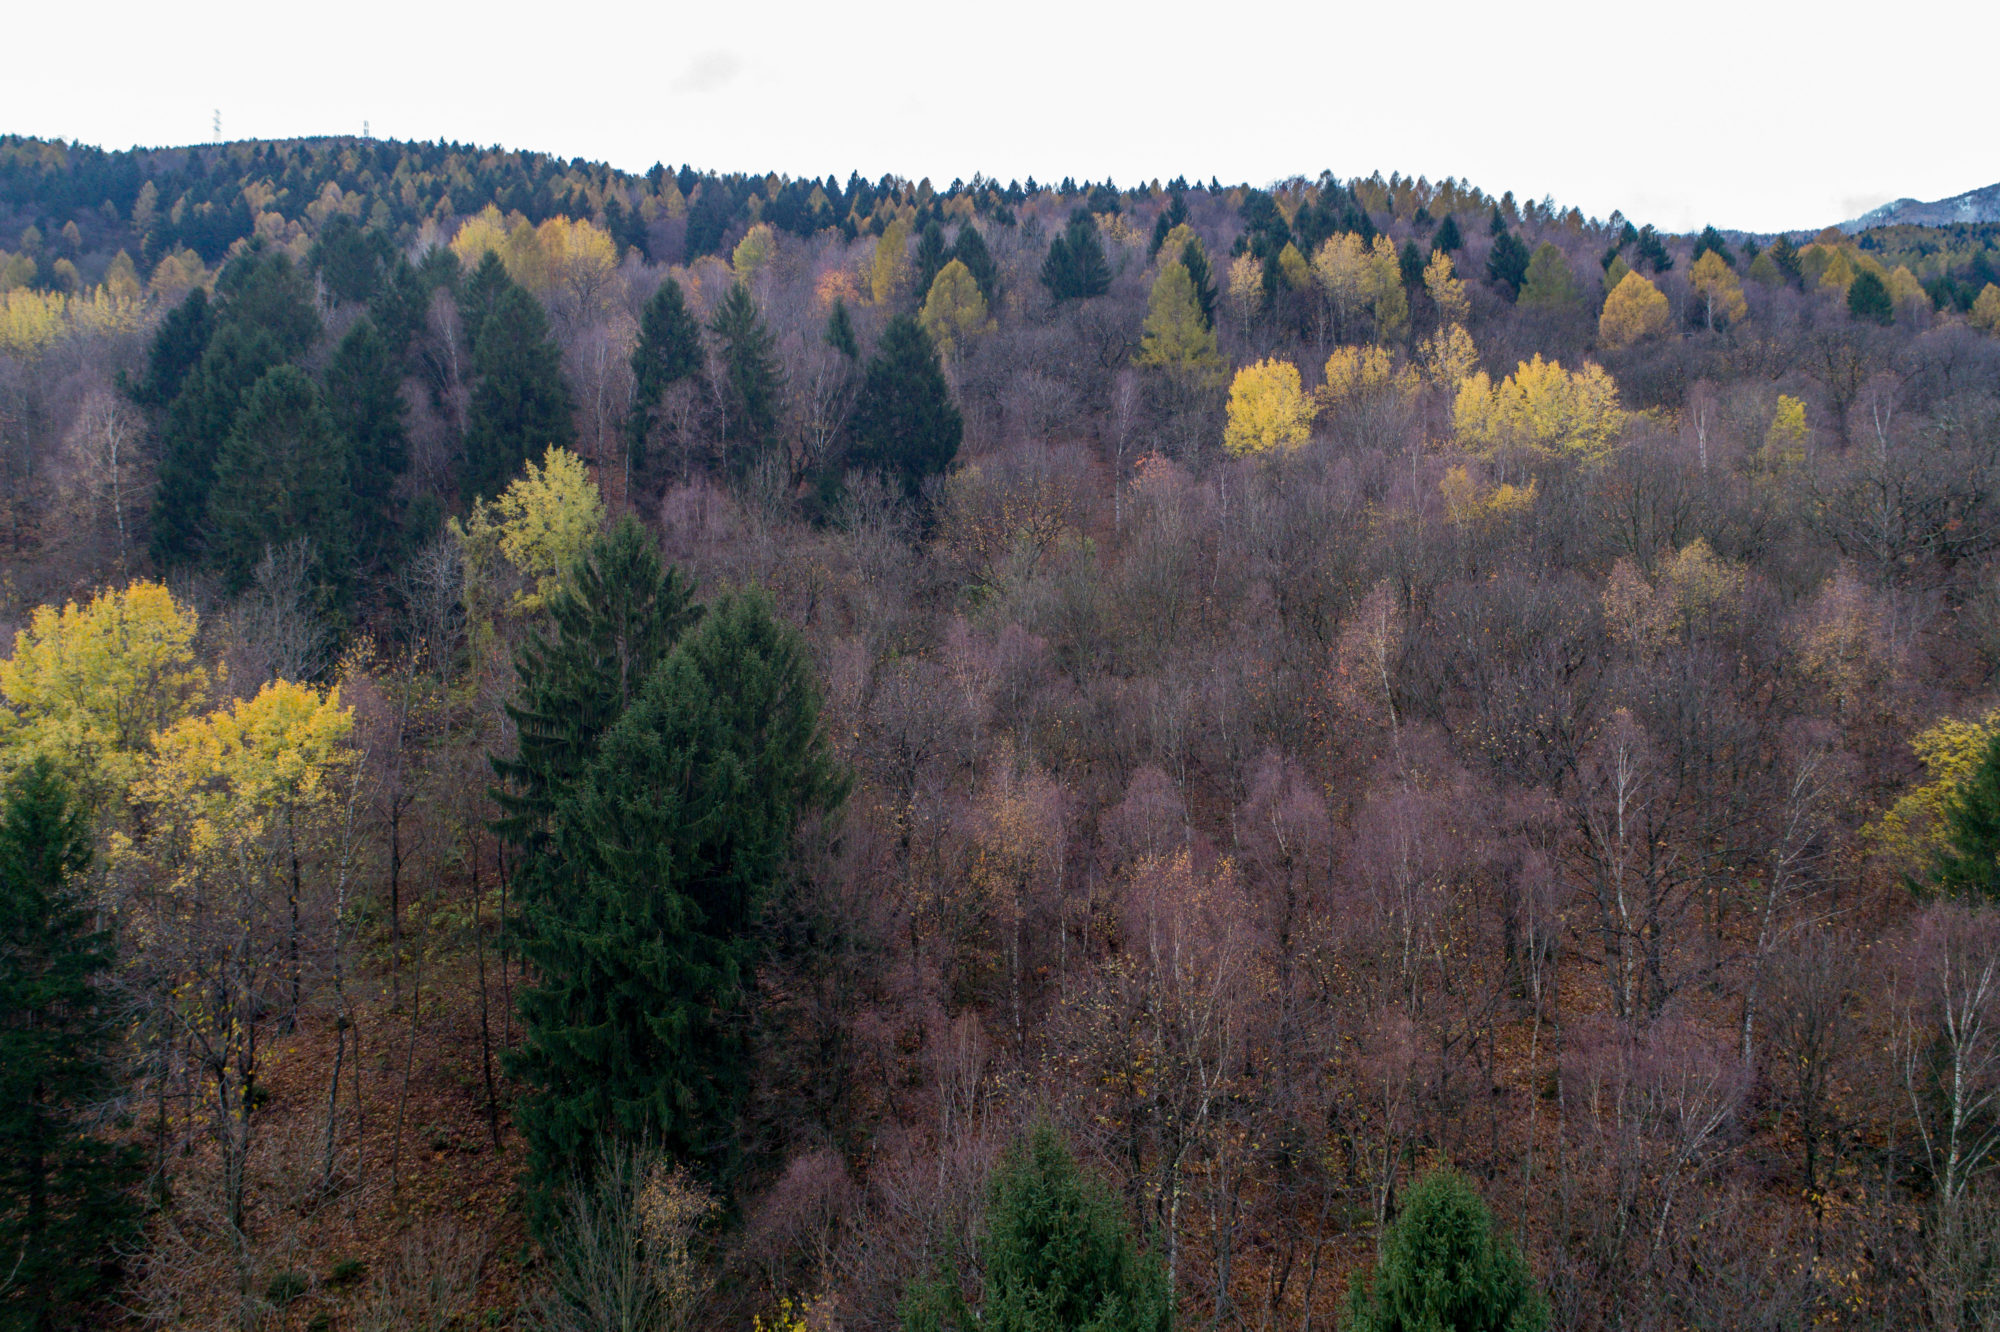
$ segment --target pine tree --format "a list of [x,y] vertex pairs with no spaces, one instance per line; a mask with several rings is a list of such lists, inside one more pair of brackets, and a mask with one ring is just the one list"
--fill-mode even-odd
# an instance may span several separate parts
[[1946,806],[1942,842],[1934,860],[1929,879],[1933,888],[1949,896],[1987,902],[2000,901],[2000,733],[1990,740],[1978,763]]
[[956,1281],[945,1273],[913,1284],[902,1304],[903,1332],[1052,1332],[1061,1328],[1087,1332],[1169,1332],[1173,1323],[1173,1294],[1161,1263],[1136,1249],[1114,1193],[1084,1173],[1056,1129],[1042,1121],[1009,1151],[994,1173],[979,1255],[984,1272],[982,1300],[975,1316],[957,1294]]
[[1847,308],[1852,318],[1884,325],[1891,323],[1894,317],[1894,305],[1887,286],[1881,277],[1871,269],[1862,269],[1856,275],[1847,292]]
[[737,1014],[753,949],[752,924],[784,870],[800,819],[837,809],[846,793],[819,726],[819,700],[808,653],[797,632],[776,619],[767,598],[754,594],[718,601],[694,633],[656,667],[636,701],[606,734],[584,781],[557,811],[552,852],[563,865],[561,895],[537,893],[524,902],[520,949],[538,980],[519,1000],[527,1040],[510,1067],[529,1089],[516,1115],[529,1150],[529,1182],[534,1216],[545,1222],[553,1191],[576,1170],[590,1171],[605,1135],[655,1144],[725,1174],[747,1065]]
[[1723,263],[1732,269],[1736,267],[1736,256],[1726,240],[1714,226],[1710,225],[1705,227],[1696,242],[1690,257],[1691,262],[1699,261],[1705,253],[1715,253],[1720,257]]
[[981,292],[990,308],[997,303],[1000,288],[998,267],[976,226],[967,220],[960,227],[954,242],[952,257],[965,264],[977,282]]
[[119,1028],[108,981],[114,961],[110,936],[93,928],[94,911],[73,880],[89,861],[88,823],[45,758],[18,772],[0,805],[0,1273],[0,1325],[30,1329],[85,1326],[75,1308],[102,1289],[115,1245],[133,1231],[129,1190],[138,1173],[133,1151],[106,1143],[91,1131],[91,1116],[119,1090],[112,1062]]
[[1454,215],[1448,214],[1440,225],[1433,239],[1432,246],[1434,252],[1452,253],[1463,247],[1463,238]]
[[468,363],[477,355],[478,338],[503,294],[516,286],[497,253],[487,249],[475,269],[459,283],[457,301],[461,331],[466,343]]
[[1170,195],[1169,203],[1156,220],[1148,250],[1148,262],[1157,258],[1159,251],[1174,228],[1186,222],[1187,214],[1184,198],[1178,190]]
[[1414,240],[1410,239],[1405,241],[1398,255],[1399,272],[1405,288],[1418,288],[1422,286],[1424,269],[1427,261],[1426,257]]
[[262,332],[230,321],[211,338],[199,364],[166,411],[159,430],[157,483],[152,504],[151,552],[156,563],[170,568],[195,560],[205,549],[206,522],[219,448],[231,430],[249,389],[283,359],[276,342]]
[[1507,1237],[1497,1234],[1489,1211],[1463,1176],[1442,1168],[1421,1178],[1405,1195],[1403,1207],[1381,1243],[1379,1264],[1357,1280],[1351,1290],[1346,1332],[1540,1332],[1547,1324],[1547,1307],[1517,1246]]
[[473,359],[474,385],[469,405],[461,490],[468,499],[498,495],[529,459],[538,459],[551,447],[571,448],[575,438],[571,396],[561,374],[560,354],[550,337],[546,316],[532,295],[511,283],[500,289],[474,343]]
[[387,343],[367,316],[356,321],[337,348],[324,376],[325,403],[334,428],[346,443],[348,467],[348,502],[352,525],[351,545],[357,558],[370,567],[380,567],[393,552],[402,523],[393,485],[408,467],[408,448],[400,373]]
[[223,322],[257,330],[273,340],[282,359],[291,360],[301,357],[317,342],[322,329],[311,284],[284,252],[261,253],[253,251],[227,264],[217,279],[217,294]]
[[671,385],[699,374],[704,366],[698,326],[687,310],[679,282],[668,276],[642,311],[638,339],[630,358],[633,381],[633,398],[626,425],[629,464],[635,472],[643,468],[654,425],[654,415]]
[[915,319],[900,315],[889,322],[867,370],[851,420],[851,465],[892,478],[913,498],[921,493],[924,479],[949,469],[963,437],[963,419],[953,403],[934,344]]
[[209,503],[209,551],[239,587],[267,550],[304,536],[314,542],[321,569],[335,585],[343,582],[351,559],[348,493],[351,453],[348,439],[337,430],[317,387],[303,370],[287,365],[272,368],[251,390],[217,455],[216,482]]
[[1205,249],[1198,239],[1190,239],[1183,247],[1180,261],[1187,270],[1206,326],[1213,328],[1215,305],[1218,296]]
[[824,334],[824,342],[852,362],[860,359],[860,349],[850,313],[844,299],[836,297]]
[[923,227],[914,256],[915,276],[914,291],[928,294],[938,274],[951,259],[940,223],[934,220]]
[[506,709],[518,732],[515,757],[490,760],[503,785],[492,793],[503,814],[494,829],[523,853],[522,880],[538,882],[552,813],[594,758],[600,737],[626,710],[652,671],[703,612],[693,598],[693,583],[676,567],[663,567],[651,538],[629,514],[607,534],[597,537],[568,579],[546,601],[550,632],[533,631],[516,655],[517,692]]
[[150,344],[145,377],[129,391],[133,401],[143,407],[164,412],[199,364],[213,334],[214,320],[205,289],[197,285],[161,323]]
[[732,285],[710,321],[709,331],[718,338],[729,403],[723,438],[737,446],[730,454],[731,471],[739,476],[747,474],[755,462],[777,445],[784,386],[775,351],[775,340],[749,292],[740,282]]
[[1097,297],[1109,289],[1110,274],[1094,219],[1088,211],[1076,210],[1063,233],[1052,242],[1041,269],[1041,281],[1057,302]]
[[1487,260],[1488,279],[1504,289],[1509,300],[1517,296],[1528,271],[1530,257],[1523,243],[1510,232],[1502,231],[1494,241]]

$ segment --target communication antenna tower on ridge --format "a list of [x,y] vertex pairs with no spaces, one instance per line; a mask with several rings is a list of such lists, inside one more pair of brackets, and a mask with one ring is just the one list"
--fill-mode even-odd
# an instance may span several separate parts
[[370,132],[370,122],[365,118],[363,123],[362,138],[367,139],[373,138]]
[[221,119],[220,109],[216,108],[213,112],[212,130],[214,142],[218,143],[222,142]]

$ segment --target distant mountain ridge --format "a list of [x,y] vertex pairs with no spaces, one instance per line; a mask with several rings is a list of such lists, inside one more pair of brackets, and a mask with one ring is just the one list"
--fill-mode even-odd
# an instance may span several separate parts
[[1896,225],[1942,226],[1964,223],[2000,223],[2000,182],[1941,200],[1925,202],[1910,198],[1899,199],[1873,209],[1857,218],[1839,224],[1842,230],[1852,233],[1874,227]]

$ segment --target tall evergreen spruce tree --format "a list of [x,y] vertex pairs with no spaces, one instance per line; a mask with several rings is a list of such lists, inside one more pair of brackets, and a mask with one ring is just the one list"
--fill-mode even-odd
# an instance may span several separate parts
[[458,284],[457,299],[460,327],[466,343],[468,359],[476,357],[478,340],[503,293],[516,286],[497,253],[488,250],[483,253],[479,262]]
[[1372,1272],[1363,1274],[1351,1287],[1347,1332],[1542,1332],[1549,1313],[1527,1264],[1511,1239],[1496,1232],[1492,1215],[1468,1182],[1453,1170],[1441,1169],[1424,1176],[1406,1193],[1402,1209],[1382,1240],[1380,1261]]
[[890,321],[869,364],[850,423],[852,466],[880,473],[896,482],[912,497],[920,494],[925,478],[948,470],[962,441],[963,419],[953,403],[937,352],[928,335],[912,316],[901,315]]
[[1847,305],[1850,315],[1856,319],[1886,325],[1894,320],[1894,304],[1886,284],[1876,272],[1864,269],[1856,275],[1848,290]]
[[1432,247],[1434,252],[1452,253],[1464,247],[1462,235],[1454,215],[1447,214],[1433,238]]
[[626,425],[628,460],[634,472],[643,468],[654,427],[654,415],[671,385],[700,373],[703,362],[698,326],[686,308],[683,292],[677,281],[670,277],[664,280],[642,311],[638,339],[630,358],[634,382],[632,402]]
[[950,256],[964,263],[978,285],[981,293],[991,308],[998,301],[1000,287],[998,266],[977,227],[968,220],[960,225]]
[[1052,242],[1041,271],[1041,280],[1057,302],[1095,297],[1109,290],[1110,273],[1094,218],[1087,211],[1079,210],[1073,214],[1065,231]]
[[142,380],[129,391],[133,400],[141,406],[162,412],[180,392],[189,375],[197,368],[213,334],[214,317],[205,289],[198,286],[162,321],[150,344],[146,372]]
[[218,453],[216,480],[209,504],[210,549],[215,558],[235,581],[245,581],[267,549],[301,537],[312,539],[322,568],[338,583],[350,565],[351,522],[348,495],[350,472],[348,440],[337,430],[312,379],[296,367],[285,365],[272,369],[251,389]]
[[730,471],[739,476],[749,473],[754,463],[777,444],[784,385],[775,352],[775,340],[745,285],[734,282],[713,316],[708,328],[721,342],[721,357],[728,390],[729,409],[724,431],[725,439],[736,446],[729,454]]
[[260,331],[229,321],[211,339],[198,365],[167,409],[159,430],[157,482],[152,503],[151,551],[156,564],[171,567],[192,561],[205,551],[209,502],[215,481],[217,452],[229,434],[250,388],[284,359],[276,342]]
[[852,318],[844,299],[836,298],[823,335],[826,344],[852,362],[860,360],[860,349]]
[[941,224],[935,219],[924,225],[914,256],[915,280],[914,289],[919,294],[928,293],[937,275],[950,260],[952,256],[945,242]]
[[523,289],[510,283],[498,291],[474,344],[473,365],[475,380],[468,411],[462,491],[469,498],[497,496],[531,459],[538,461],[550,447],[569,448],[574,442],[573,403],[561,372],[559,352],[550,337],[547,319],[538,302]]
[[111,938],[93,927],[93,911],[73,882],[90,858],[85,819],[47,760],[38,760],[15,776],[0,806],[0,1327],[31,1329],[84,1326],[75,1307],[102,1289],[114,1246],[133,1228],[129,1191],[138,1173],[134,1151],[109,1144],[93,1132],[93,1119],[119,1089],[111,1058],[119,1027],[106,983],[113,964]]
[[1931,885],[1947,895],[1987,902],[2000,901],[2000,734],[1991,740],[1976,766],[1946,806],[1941,847],[1935,857],[1931,873]]
[[394,493],[395,480],[408,469],[408,449],[400,371],[390,348],[369,317],[357,320],[337,347],[324,375],[324,398],[334,429],[346,444],[348,497],[354,553],[367,564],[379,566],[391,556],[401,524]]
[[837,808],[846,791],[819,728],[817,689],[804,644],[759,595],[724,598],[655,670],[636,701],[605,735],[583,783],[561,801],[553,822],[552,855],[561,864],[562,893],[537,892],[524,903],[519,947],[538,979],[519,999],[526,1040],[510,1066],[529,1089],[516,1115],[528,1147],[531,1211],[544,1224],[557,1189],[573,1170],[591,1170],[605,1135],[649,1141],[725,1175],[748,1064],[737,1014],[753,945],[751,925],[784,868],[800,818]]
[[1495,239],[1488,256],[1487,269],[1489,280],[1504,288],[1510,300],[1517,296],[1526,277],[1531,258],[1524,244],[1511,232],[1503,231]]
[[982,1300],[976,1316],[964,1306],[955,1278],[945,1273],[913,1284],[900,1310],[904,1332],[1049,1332],[1057,1328],[1083,1332],[1169,1332],[1173,1323],[1173,1296],[1162,1264],[1135,1248],[1114,1192],[1084,1174],[1057,1130],[1043,1122],[1015,1145],[994,1173],[980,1249],[984,1278]]
[[493,792],[503,814],[495,829],[523,854],[519,874],[525,892],[534,893],[554,876],[546,874],[549,826],[558,803],[575,786],[594,757],[602,735],[623,714],[659,662],[701,614],[690,580],[675,567],[663,567],[653,541],[629,514],[608,533],[595,540],[568,580],[546,602],[552,631],[532,633],[516,655],[517,693],[506,709],[518,732],[516,756],[491,760],[503,786]]

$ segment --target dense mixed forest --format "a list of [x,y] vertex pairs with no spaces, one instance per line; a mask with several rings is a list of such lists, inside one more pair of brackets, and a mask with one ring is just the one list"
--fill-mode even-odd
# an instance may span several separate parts
[[0,1322],[3,1327],[782,1329],[1992,1328],[2000,1301],[2000,225],[1686,235],[1402,175],[1267,184],[824,180],[609,167],[493,148],[338,139],[123,151],[0,137]]

